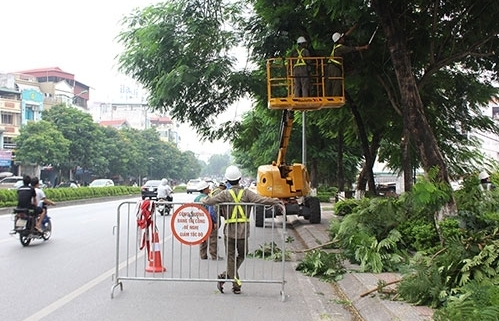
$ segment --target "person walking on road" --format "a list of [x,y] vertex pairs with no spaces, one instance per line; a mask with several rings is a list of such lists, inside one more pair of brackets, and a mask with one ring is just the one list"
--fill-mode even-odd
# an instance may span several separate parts
[[[279,199],[260,196],[253,192],[240,186],[239,183],[242,175],[238,167],[231,165],[225,170],[225,177],[232,186],[228,189],[221,191],[216,195],[211,197],[209,196],[202,199],[202,203],[209,205],[213,205],[221,203],[234,203],[235,205],[228,205],[225,212],[221,212],[225,217],[225,225],[224,230],[227,255],[227,260],[226,271],[222,272],[218,277],[220,279],[232,279],[232,290],[234,294],[241,294],[241,284],[239,277],[238,270],[242,264],[248,252],[248,238],[250,234],[250,224],[249,215],[242,206],[236,203],[256,203],[268,205],[278,205],[283,203]],[[223,293],[224,280],[217,283],[218,290]]]
[[[212,224],[212,229],[210,234],[208,240],[203,241],[200,245],[200,259],[204,260],[208,259],[208,249],[212,260],[220,260],[224,258],[218,256],[218,249],[217,251],[218,243],[218,237],[217,218],[216,213],[213,206],[205,206],[209,213],[211,218]],[[203,180],[197,185],[196,190],[201,193],[194,199],[194,202],[199,202],[210,194],[210,187],[208,183]]]

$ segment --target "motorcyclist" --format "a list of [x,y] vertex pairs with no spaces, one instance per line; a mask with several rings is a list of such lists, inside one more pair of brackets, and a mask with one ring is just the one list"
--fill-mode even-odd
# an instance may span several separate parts
[[173,201],[173,197],[171,195],[173,192],[172,188],[168,185],[168,180],[165,178],[163,178],[160,183],[157,190],[157,196],[158,200],[162,200]]
[[[17,199],[18,201],[16,209],[34,210],[35,216],[37,216],[41,213],[41,209],[37,208],[36,198],[36,194],[35,190],[31,185],[31,177],[27,175],[23,175],[23,185],[17,189]],[[15,229],[13,229],[9,234],[15,234]]]
[[27,209],[32,209],[36,208],[37,205],[36,200],[36,193],[34,188],[30,185],[31,183],[31,177],[27,175],[23,175],[23,184],[24,185],[17,189],[18,201],[17,208],[22,209],[20,208]]
[[55,202],[54,202],[46,197],[45,192],[39,187],[40,183],[39,179],[37,177],[33,177],[31,180],[31,186],[35,189],[36,195],[37,211],[40,212],[35,228],[38,232],[43,232],[43,228],[42,230],[41,225],[42,224],[47,212],[47,205],[55,205]]

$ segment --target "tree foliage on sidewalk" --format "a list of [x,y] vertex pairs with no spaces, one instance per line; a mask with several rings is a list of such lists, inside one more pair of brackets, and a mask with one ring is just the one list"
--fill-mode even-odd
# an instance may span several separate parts
[[[398,296],[411,303],[430,306],[439,309],[435,314],[439,320],[458,320],[486,319],[494,310],[488,307],[497,305],[499,277],[499,250],[497,238],[499,234],[499,190],[481,191],[478,180],[475,175],[465,178],[462,189],[452,192],[447,186],[436,179],[422,180],[415,184],[413,190],[398,197],[365,199],[348,202],[356,202],[355,206],[349,203],[347,215],[331,221],[329,230],[333,243],[350,262],[358,264],[362,272],[397,272],[403,274],[403,278],[398,287]],[[454,217],[446,218],[436,226],[433,217],[435,210],[447,202],[453,192],[459,213]],[[495,175],[491,178],[495,183],[499,177]],[[444,243],[440,243],[440,235],[443,235]],[[436,177],[436,170],[431,173]]]

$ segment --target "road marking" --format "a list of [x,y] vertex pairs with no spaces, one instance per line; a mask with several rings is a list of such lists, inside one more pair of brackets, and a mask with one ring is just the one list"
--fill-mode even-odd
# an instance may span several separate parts
[[[83,285],[77,289],[65,296],[50,304],[34,314],[27,318],[22,321],[37,321],[49,315],[58,309],[62,307],[84,293],[88,291],[114,274],[116,270],[114,266],[113,268],[104,273]],[[119,265],[120,270],[127,266],[129,264],[144,256],[146,251],[142,251],[137,255],[136,255],[130,260],[126,260]],[[169,236],[163,239],[163,242],[170,239],[173,235],[169,235]]]
[[[2,239],[0,240],[0,244],[3,243],[9,242],[13,240],[12,238],[7,238],[9,239]],[[12,237],[14,237],[13,235]]]

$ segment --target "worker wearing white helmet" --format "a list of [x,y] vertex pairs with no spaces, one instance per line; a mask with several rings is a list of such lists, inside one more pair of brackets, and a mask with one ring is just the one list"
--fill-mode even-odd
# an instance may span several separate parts
[[310,57],[310,53],[307,47],[307,41],[304,36],[300,36],[297,40],[297,48],[293,49],[290,55],[293,73],[292,78],[294,91],[293,92],[294,97],[308,97],[309,95],[310,80],[309,76],[308,67],[312,61],[306,57]]
[[225,221],[224,231],[227,256],[227,261],[226,270],[217,277],[222,280],[217,283],[217,288],[223,293],[224,280],[233,279],[232,290],[234,294],[241,294],[241,285],[239,278],[238,270],[247,255],[248,247],[248,238],[250,234],[250,223],[249,216],[251,212],[246,206],[236,205],[238,203],[256,203],[268,205],[277,205],[282,203],[279,199],[260,196],[248,189],[243,188],[239,183],[242,176],[241,172],[237,166],[231,165],[225,170],[225,177],[232,187],[228,189],[221,191],[216,195],[207,197],[202,199],[203,204],[214,205],[222,203],[233,203],[228,205],[219,205],[227,208],[223,211],[219,211],[224,215]]
[[355,51],[359,51],[368,49],[369,45],[353,47],[344,45],[344,37],[348,35],[355,29],[356,25],[355,25],[345,33],[336,32],[332,35],[333,45],[332,51],[328,60],[328,64],[326,70],[326,94],[329,96],[343,96],[343,90],[341,86],[343,75],[343,56],[348,53]]
[[340,38],[341,38],[345,35],[343,34],[341,34],[337,32],[336,32],[332,35],[332,39],[334,43],[338,42]]
[[[204,260],[208,259],[208,251],[212,260],[219,260],[224,259],[218,255],[218,228],[217,215],[214,206],[205,205],[206,208],[210,215],[212,223],[212,229],[208,239],[200,243],[200,259]],[[209,195],[211,191],[210,184],[203,180],[196,186],[196,190],[200,193],[194,200],[194,202],[201,202],[201,200]]]
[[491,190],[495,188],[495,187],[496,186],[491,183],[489,174],[485,171],[483,171],[479,173],[478,177],[480,181],[480,188],[485,191]]

